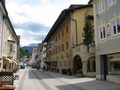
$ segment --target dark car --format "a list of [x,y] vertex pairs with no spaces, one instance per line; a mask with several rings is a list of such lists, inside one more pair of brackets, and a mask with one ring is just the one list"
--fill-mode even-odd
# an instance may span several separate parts
[[24,65],[20,65],[20,69],[24,69],[26,67]]

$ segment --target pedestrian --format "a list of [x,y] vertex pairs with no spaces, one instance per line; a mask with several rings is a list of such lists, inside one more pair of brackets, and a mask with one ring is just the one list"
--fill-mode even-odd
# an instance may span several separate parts
[[45,71],[45,64],[43,67],[43,71]]
[[45,65],[45,71],[47,71],[47,65]]

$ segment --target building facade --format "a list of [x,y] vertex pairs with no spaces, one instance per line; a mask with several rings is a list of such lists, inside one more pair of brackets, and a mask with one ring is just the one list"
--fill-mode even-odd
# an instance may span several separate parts
[[[87,51],[87,46],[83,44],[83,39],[82,34],[84,26],[84,22],[86,17],[86,11],[89,15],[88,11],[89,12],[90,10],[92,14],[92,7],[88,5],[72,5],[67,9],[63,10],[56,21],[48,34],[45,39],[44,42],[47,42],[48,46],[47,47],[47,61],[49,61],[51,66],[54,71],[54,69],[57,71],[61,73],[63,73],[63,70],[66,70],[66,74],[77,74],[77,71],[82,70],[82,74],[85,76],[95,76],[95,57],[94,53],[91,53]],[[89,74],[86,72],[88,72],[88,68],[91,70]],[[93,24],[93,19],[91,19],[91,20]]]
[[94,16],[95,34],[96,56],[96,78],[100,80],[105,80],[111,82],[120,84],[120,77],[119,79],[120,73],[120,45],[119,47],[120,41],[120,8],[120,0],[90,0],[89,4],[90,3],[93,4],[94,12]]
[[[89,51],[87,46],[84,42],[85,38],[82,36],[83,30],[83,29],[85,26],[85,21],[87,17],[89,19],[91,24],[93,24],[94,19],[93,16],[93,10],[92,6],[88,5],[80,5],[76,8],[75,8],[74,12],[71,13],[71,28],[72,26],[71,31],[72,31],[71,35],[73,40],[72,42],[73,44],[72,51],[72,70],[73,74],[75,74],[79,71],[81,71],[84,77],[85,76],[90,76],[94,77],[95,75],[96,68],[95,67],[95,53],[94,51],[92,52]],[[76,7],[76,5],[72,5],[68,8],[74,7],[72,8]]]
[[19,52],[19,48],[20,44],[19,46],[19,41],[18,37],[15,32],[10,20],[8,16],[8,13],[7,13],[5,5],[5,1],[3,0],[1,0],[0,3],[0,23],[1,21],[0,26],[0,45],[1,43],[0,48],[0,59],[1,57],[0,63],[0,67],[1,71],[17,71],[19,67],[19,55],[18,57]]
[[37,64],[38,54],[38,48],[33,48],[32,52],[32,56],[30,64],[32,66],[37,66],[38,62]]

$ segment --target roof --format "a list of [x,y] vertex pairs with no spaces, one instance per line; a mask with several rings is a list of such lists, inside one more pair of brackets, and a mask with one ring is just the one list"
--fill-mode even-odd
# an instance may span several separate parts
[[87,3],[89,4],[94,0],[91,0]]
[[89,7],[92,5],[87,5],[89,4],[85,5],[69,5],[71,6],[67,9],[65,9],[62,11],[57,19],[54,24],[45,38],[43,42],[47,42],[51,37],[53,34],[58,28],[61,23],[63,23],[63,22],[71,12],[73,12],[78,9],[87,8],[85,7]]
[[8,14],[7,10],[5,6],[5,0],[0,0],[1,3],[5,11],[6,15],[3,15],[3,19],[7,19],[7,20],[10,25],[12,29],[14,34],[15,34],[15,38],[16,37],[18,42],[16,43],[19,43],[19,40],[13,27],[9,17]]
[[5,4],[5,0],[0,0],[1,3],[4,9],[6,14],[8,15],[7,8],[6,10]]

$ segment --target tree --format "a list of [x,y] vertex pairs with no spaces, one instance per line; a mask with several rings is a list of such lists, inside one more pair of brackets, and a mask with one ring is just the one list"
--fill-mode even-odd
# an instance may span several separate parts
[[23,50],[24,49],[20,48],[20,58],[23,58],[23,56],[27,55],[27,57],[30,57],[31,53],[30,52],[29,53],[27,49]]
[[85,42],[87,42],[83,44],[87,45],[87,49],[89,49],[89,44],[90,44],[95,41],[94,40],[93,37],[94,39],[94,30],[93,26],[88,18],[86,18],[85,21],[85,25],[84,26],[82,35],[85,39]]

